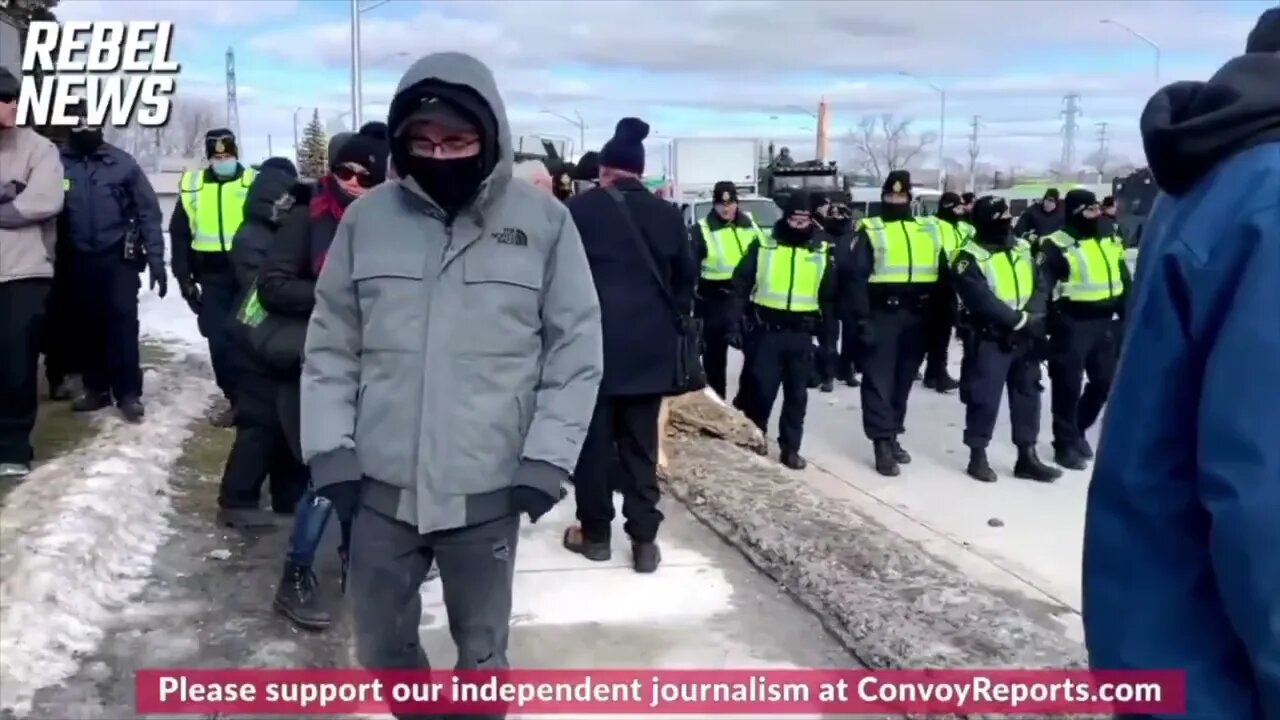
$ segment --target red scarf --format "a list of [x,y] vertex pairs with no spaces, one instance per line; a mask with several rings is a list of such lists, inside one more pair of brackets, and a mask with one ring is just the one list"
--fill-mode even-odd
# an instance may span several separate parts
[[[338,196],[338,190],[333,184],[332,176],[326,175],[317,182],[317,191],[313,194],[309,207],[309,216],[313,221],[327,216],[332,218],[336,222],[340,222],[345,211],[345,206]],[[313,269],[317,277],[322,270],[327,257],[327,246],[323,252],[317,253],[313,259]]]

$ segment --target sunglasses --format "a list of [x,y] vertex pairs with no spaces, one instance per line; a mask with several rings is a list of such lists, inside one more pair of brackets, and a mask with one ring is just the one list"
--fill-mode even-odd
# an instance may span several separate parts
[[333,170],[334,176],[343,182],[348,182],[354,179],[359,186],[365,188],[373,188],[377,183],[368,172],[356,171],[346,166],[339,166]]

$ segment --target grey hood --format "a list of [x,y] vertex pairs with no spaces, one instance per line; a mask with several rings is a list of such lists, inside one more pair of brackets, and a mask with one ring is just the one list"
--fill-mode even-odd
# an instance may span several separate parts
[[[514,157],[512,138],[507,112],[492,72],[487,65],[471,55],[458,52],[442,52],[425,56],[416,61],[403,75],[398,85],[389,110],[388,125],[393,133],[398,126],[399,116],[403,111],[396,102],[415,92],[423,83],[438,82],[470,89],[487,104],[496,122],[497,161],[482,187],[475,203],[483,207],[493,198],[500,195],[512,176]],[[419,195],[423,194],[414,181],[396,168],[401,183]],[[398,141],[392,137],[392,145]]]

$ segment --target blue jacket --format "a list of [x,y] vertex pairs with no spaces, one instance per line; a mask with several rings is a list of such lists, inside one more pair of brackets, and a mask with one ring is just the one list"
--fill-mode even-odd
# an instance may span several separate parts
[[94,253],[106,251],[121,244],[131,223],[136,223],[149,262],[163,264],[165,247],[162,230],[162,215],[157,198],[146,176],[132,156],[115,146],[104,143],[92,155],[82,155],[68,148],[63,148],[65,202],[61,227],[66,242],[75,250]]
[[1206,83],[1176,83],[1154,95],[1143,116],[1142,127],[1149,165],[1162,192],[1146,225],[1121,361],[1112,390],[1088,500],[1084,552],[1084,624],[1092,666],[1107,669],[1178,669],[1187,672],[1189,713],[1191,720],[1280,720],[1280,81],[1280,54],[1252,54],[1233,59]]

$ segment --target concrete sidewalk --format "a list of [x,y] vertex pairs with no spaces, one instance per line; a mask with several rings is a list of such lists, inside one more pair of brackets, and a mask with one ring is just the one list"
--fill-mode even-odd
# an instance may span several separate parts
[[[1080,576],[1084,507],[1090,471],[1066,471],[1057,483],[1046,485],[1012,478],[1015,451],[1011,445],[1007,411],[1003,406],[989,454],[1000,481],[989,485],[974,481],[964,473],[968,452],[962,442],[964,408],[955,392],[944,396],[917,384],[912,392],[903,445],[914,457],[898,478],[884,478],[874,471],[871,445],[862,432],[859,389],[838,383],[834,394],[810,390],[802,453],[810,465],[801,473],[787,471],[833,499],[843,501],[968,575],[972,580],[987,585],[1033,615],[1055,619],[1068,637],[1080,641]],[[1042,458],[1051,462],[1048,381],[1046,376],[1040,449]],[[734,391],[742,356],[735,352],[730,357],[730,397]],[[958,378],[960,347],[953,344],[951,373]],[[775,440],[780,401],[775,406],[769,436]]]

